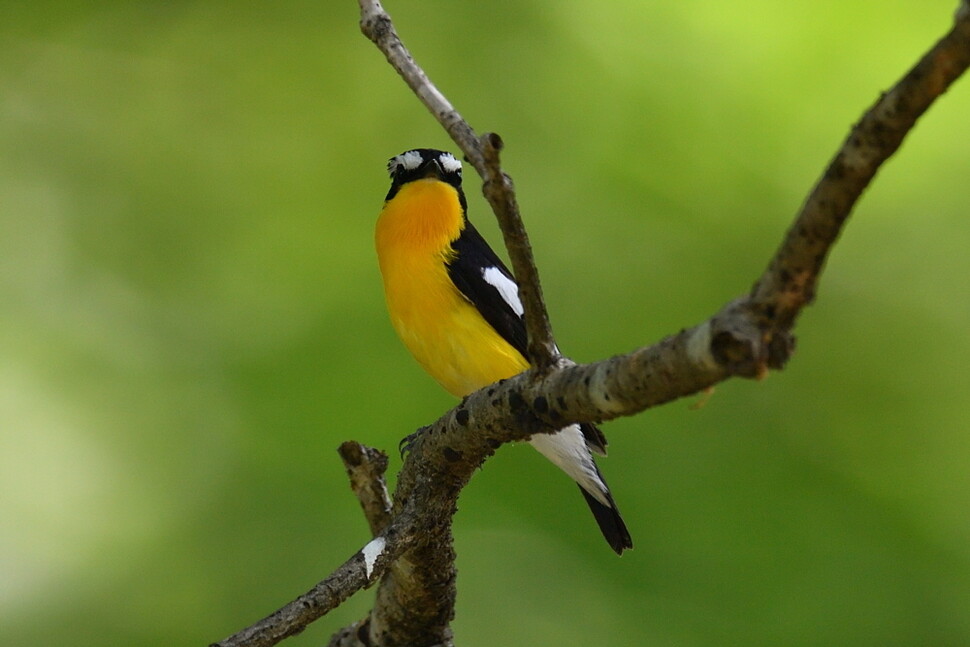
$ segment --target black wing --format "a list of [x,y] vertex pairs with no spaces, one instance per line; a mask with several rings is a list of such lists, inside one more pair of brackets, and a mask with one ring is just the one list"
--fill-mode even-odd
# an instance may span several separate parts
[[[517,286],[511,273],[470,222],[466,222],[465,227],[459,237],[452,245],[456,253],[446,265],[449,277],[462,294],[476,307],[485,319],[505,341],[527,358],[527,335],[518,295]],[[508,281],[507,287],[514,292],[514,300],[501,292],[495,281],[496,273]],[[490,272],[493,281],[489,283],[486,272]]]
[[[511,273],[470,222],[466,222],[465,228],[452,246],[456,254],[447,264],[447,271],[453,283],[460,291],[479,311],[496,332],[527,359],[527,332],[521,312],[522,306],[518,299],[517,286]],[[607,441],[601,430],[591,424],[581,424],[580,428],[590,448],[603,456],[606,452]],[[507,281],[510,289],[515,285],[515,298],[514,303],[497,288],[494,274],[491,283],[486,277],[486,270],[498,271]]]

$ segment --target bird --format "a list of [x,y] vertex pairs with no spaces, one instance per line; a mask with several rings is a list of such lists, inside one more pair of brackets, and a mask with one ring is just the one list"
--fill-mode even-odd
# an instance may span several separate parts
[[[386,164],[391,183],[375,227],[375,243],[389,317],[399,338],[424,370],[452,395],[462,398],[479,389],[527,370],[527,336],[523,308],[514,276],[467,218],[467,201],[462,188],[462,164],[452,153],[428,148],[416,148],[392,157]],[[571,424],[552,434],[534,434],[528,442],[577,483],[605,539],[617,555],[632,547],[632,539],[592,454],[606,455],[606,438],[593,424]]]

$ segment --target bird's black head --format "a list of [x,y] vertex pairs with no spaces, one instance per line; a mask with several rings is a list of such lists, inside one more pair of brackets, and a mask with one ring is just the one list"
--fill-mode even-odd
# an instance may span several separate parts
[[390,200],[404,184],[420,179],[432,177],[452,185],[461,194],[461,180],[462,166],[460,161],[451,153],[433,149],[413,149],[402,153],[390,159],[387,167],[392,183],[386,200]]

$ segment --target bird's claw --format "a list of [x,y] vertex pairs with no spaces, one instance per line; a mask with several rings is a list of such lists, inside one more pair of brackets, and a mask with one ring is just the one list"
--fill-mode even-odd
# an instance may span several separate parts
[[422,434],[430,428],[426,426],[420,428],[413,433],[403,438],[399,443],[399,451],[402,459],[409,453]]

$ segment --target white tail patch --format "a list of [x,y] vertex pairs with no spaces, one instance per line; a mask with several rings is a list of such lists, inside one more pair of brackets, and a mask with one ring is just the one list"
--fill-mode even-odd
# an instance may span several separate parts
[[579,426],[574,424],[553,434],[537,434],[531,437],[529,442],[537,450],[574,480],[587,492],[606,507],[612,507],[607,496],[607,487],[599,475],[591,454]]

